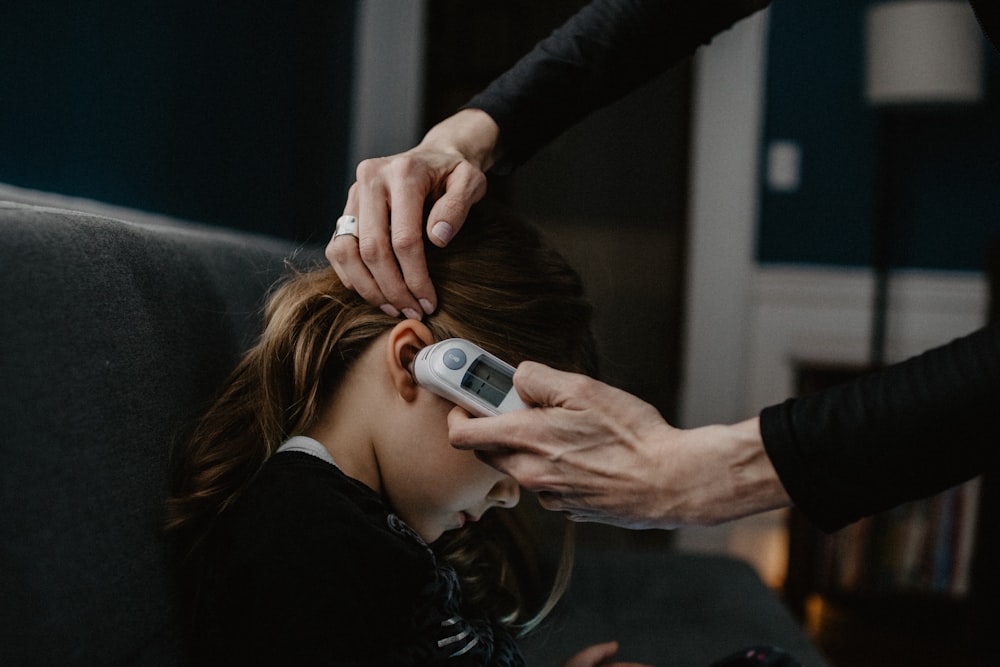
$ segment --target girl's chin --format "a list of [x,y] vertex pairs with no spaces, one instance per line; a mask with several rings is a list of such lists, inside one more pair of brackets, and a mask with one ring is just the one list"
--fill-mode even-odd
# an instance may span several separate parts
[[479,521],[480,517],[474,516],[464,511],[458,513],[453,516],[446,526],[433,530],[415,530],[426,543],[430,544],[439,539],[446,533],[460,530],[469,524]]

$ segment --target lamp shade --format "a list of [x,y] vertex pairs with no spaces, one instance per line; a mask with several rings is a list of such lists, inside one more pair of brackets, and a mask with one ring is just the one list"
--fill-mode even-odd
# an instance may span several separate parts
[[866,97],[872,105],[933,104],[973,103],[981,99],[983,92],[982,38],[975,16],[967,3],[944,0],[907,0],[872,4],[867,13],[867,66]]

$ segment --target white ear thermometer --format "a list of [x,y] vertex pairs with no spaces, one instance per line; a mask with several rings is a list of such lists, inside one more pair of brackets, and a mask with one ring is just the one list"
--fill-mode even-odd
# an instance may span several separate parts
[[452,338],[433,344],[422,349],[411,363],[411,372],[417,384],[479,416],[490,416],[530,407],[522,402],[513,385],[514,368],[471,342],[460,338]]

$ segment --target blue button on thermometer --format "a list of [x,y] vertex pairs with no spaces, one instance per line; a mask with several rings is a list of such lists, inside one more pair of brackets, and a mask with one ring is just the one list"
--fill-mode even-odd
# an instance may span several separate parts
[[466,339],[454,338],[438,342],[422,349],[413,360],[411,371],[417,384],[479,416],[490,416],[530,407],[522,401],[513,386],[514,368]]

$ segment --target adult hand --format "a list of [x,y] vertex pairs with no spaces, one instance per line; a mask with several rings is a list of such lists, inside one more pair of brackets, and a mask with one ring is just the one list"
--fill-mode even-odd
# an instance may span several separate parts
[[499,129],[486,112],[466,108],[431,129],[418,146],[394,156],[364,160],[357,168],[356,181],[350,189],[343,214],[357,217],[357,237],[347,235],[333,236],[326,247],[326,256],[345,285],[356,290],[363,298],[395,317],[401,313],[417,320],[436,309],[436,294],[428,274],[423,243],[425,202],[435,200],[427,218],[426,233],[431,242],[442,248],[460,230],[471,206],[482,198],[486,190],[485,172],[496,160]]
[[617,653],[619,647],[617,642],[608,642],[591,646],[579,652],[564,663],[562,667],[652,667],[637,663],[629,663],[609,662]]
[[513,381],[524,402],[541,407],[476,420],[458,407],[448,415],[451,444],[461,449],[476,449],[482,459],[518,480],[523,487],[538,493],[542,507],[567,513],[571,520],[597,522],[631,528],[669,528],[681,525],[712,525],[761,511],[787,506],[790,502],[766,454],[756,418],[731,426],[709,426],[688,430],[676,429],[665,421],[654,407],[623,391],[581,375],[557,371],[537,363],[525,362],[518,368]]

